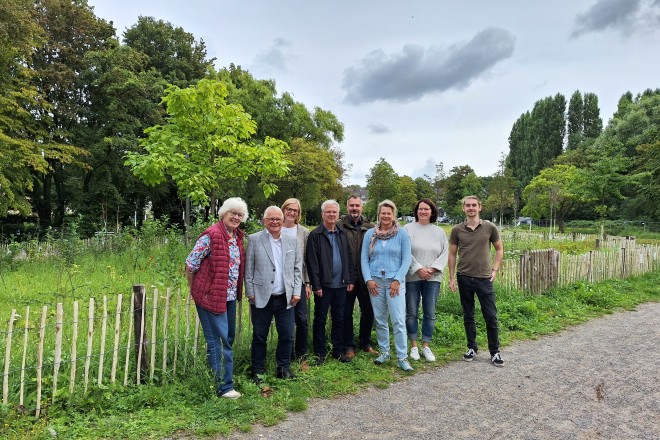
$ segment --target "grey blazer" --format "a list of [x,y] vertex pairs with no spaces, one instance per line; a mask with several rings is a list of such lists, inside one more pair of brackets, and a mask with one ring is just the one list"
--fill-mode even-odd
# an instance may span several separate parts
[[[275,276],[275,266],[268,231],[264,230],[248,236],[248,243],[246,253],[245,282],[245,291],[248,298],[255,296],[254,304],[258,308],[265,308],[270,298]],[[302,255],[296,239],[292,237],[281,235],[285,291],[289,309],[292,296],[300,296],[302,281]]]

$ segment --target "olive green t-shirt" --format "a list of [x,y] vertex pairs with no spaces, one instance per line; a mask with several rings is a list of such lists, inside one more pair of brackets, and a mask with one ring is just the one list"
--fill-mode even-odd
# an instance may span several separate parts
[[492,274],[492,270],[490,252],[491,243],[496,243],[500,239],[497,227],[491,222],[484,220],[480,220],[480,224],[473,230],[467,227],[466,222],[458,224],[452,228],[450,236],[450,244],[458,246],[458,253],[457,274],[478,278],[490,278]]

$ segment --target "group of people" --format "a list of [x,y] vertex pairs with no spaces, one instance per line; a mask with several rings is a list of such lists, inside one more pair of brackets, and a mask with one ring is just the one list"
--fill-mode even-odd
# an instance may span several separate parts
[[[294,379],[291,363],[295,359],[304,359],[308,353],[308,301],[314,297],[314,318],[312,326],[313,358],[317,365],[323,365],[329,353],[326,332],[327,315],[331,314],[330,355],[341,362],[350,363],[359,349],[376,357],[373,362],[379,366],[391,360],[388,319],[392,325],[396,363],[404,371],[414,370],[408,359],[435,361],[430,345],[435,325],[435,311],[444,269],[449,265],[449,290],[459,291],[468,348],[462,359],[472,361],[477,354],[474,295],[478,298],[486,325],[488,345],[493,366],[502,366],[504,362],[499,351],[498,321],[493,284],[503,256],[503,247],[496,226],[480,218],[481,202],[477,196],[466,196],[462,202],[466,220],[453,228],[449,238],[436,224],[438,210],[431,199],[420,199],[414,207],[415,222],[400,226],[397,217],[397,207],[390,199],[378,203],[376,224],[372,223],[362,214],[363,205],[360,197],[352,194],[346,203],[347,214],[340,218],[340,205],[334,200],[327,200],[321,206],[322,223],[311,231],[300,224],[302,208],[299,199],[287,199],[281,207],[269,206],[262,215],[263,230],[249,236],[244,248],[244,232],[238,227],[248,216],[247,204],[240,198],[227,198],[219,210],[220,221],[201,233],[185,263],[185,272],[206,340],[208,361],[215,378],[217,395],[234,400],[242,395],[234,389],[232,348],[235,335],[236,301],[241,300],[243,286],[250,305],[253,333],[251,349],[251,380],[260,384],[266,371],[267,338],[273,320],[278,334],[275,358],[277,378]],[[356,299],[360,310],[358,333],[354,333],[353,318]],[[421,350],[418,344],[420,302],[422,311]],[[377,349],[372,345],[371,335],[375,322]],[[496,251],[491,263],[491,245]]]

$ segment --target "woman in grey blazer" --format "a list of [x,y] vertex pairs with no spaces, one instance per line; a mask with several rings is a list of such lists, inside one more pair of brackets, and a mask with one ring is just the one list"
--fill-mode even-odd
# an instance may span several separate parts
[[295,307],[295,322],[294,353],[292,353],[294,359],[298,359],[302,358],[306,355],[308,346],[308,309],[309,299],[311,295],[311,287],[308,276],[304,255],[306,255],[306,246],[309,230],[305,227],[299,224],[302,217],[302,209],[300,201],[296,198],[289,198],[283,204],[281,208],[284,215],[284,223],[282,229],[282,234],[297,238],[299,246],[303,256],[303,267],[302,271],[303,281],[301,296],[300,300]]

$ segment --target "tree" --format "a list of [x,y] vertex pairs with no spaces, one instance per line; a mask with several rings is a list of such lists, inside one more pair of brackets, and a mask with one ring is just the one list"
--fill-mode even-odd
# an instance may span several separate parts
[[598,137],[602,131],[603,127],[603,123],[600,114],[600,110],[598,104],[598,97],[593,93],[584,93],[583,120],[583,131],[584,137],[594,139]]
[[584,137],[584,107],[582,95],[579,90],[576,90],[571,97],[569,103],[567,117],[567,130],[568,134],[567,141],[567,150],[575,149],[580,144]]
[[452,168],[448,177],[444,180],[443,185],[445,207],[444,208],[450,217],[459,218],[463,216],[462,208],[460,202],[462,198],[468,195],[472,195],[483,196],[483,190],[480,179],[476,175],[470,166],[464,165]]
[[277,186],[265,180],[273,176],[284,176],[289,170],[289,163],[283,155],[288,147],[285,142],[268,137],[263,143],[257,143],[249,140],[256,130],[256,124],[240,105],[226,103],[227,89],[222,82],[211,80],[201,80],[194,86],[183,89],[169,85],[163,100],[167,107],[168,118],[165,124],[151,127],[146,130],[148,137],[141,142],[145,150],[145,154],[128,152],[126,163],[139,178],[149,185],[159,184],[169,177],[176,183],[180,197],[188,197],[195,203],[210,207],[215,212],[215,194],[223,182],[230,183],[237,180],[244,180],[253,175],[263,176],[262,188],[266,197],[277,191]]
[[516,182],[511,176],[507,175],[505,171],[502,170],[494,174],[487,188],[488,196],[484,202],[483,206],[484,212],[492,212],[498,214],[500,227],[502,224],[506,210],[515,206],[516,201],[515,196],[515,192]]
[[639,157],[637,158],[638,172],[637,177],[641,180],[640,193],[647,201],[646,205],[648,214],[656,218],[660,218],[660,206],[657,202],[660,198],[660,139],[650,144],[643,144],[638,147]]
[[526,215],[536,218],[548,217],[552,220],[556,218],[559,231],[563,232],[565,219],[582,203],[590,202],[592,199],[587,187],[587,178],[581,170],[571,165],[557,165],[542,170],[540,174],[533,179],[523,192],[523,197],[526,203],[522,211]]
[[419,200],[423,198],[427,198],[433,201],[437,204],[437,194],[435,189],[431,181],[430,177],[426,176],[424,177],[417,177],[414,182],[415,182],[415,192],[417,200]]
[[[74,165],[85,166],[80,159],[89,153],[76,141],[76,131],[84,120],[87,107],[90,103],[88,89],[81,75],[85,67],[84,57],[88,52],[115,47],[118,43],[114,36],[114,28],[104,20],[97,18],[85,0],[66,1],[56,0],[37,0],[34,15],[45,36],[43,43],[37,46],[28,61],[28,68],[33,69],[32,82],[38,92],[39,99],[36,106],[29,105],[27,109],[35,120],[44,136],[39,140],[43,145],[48,168],[46,173],[35,176],[38,183],[31,195],[42,226],[47,226],[52,222],[57,225],[62,224],[67,204],[71,196],[65,184]],[[45,154],[53,148],[53,154]]]
[[170,23],[150,17],[140,16],[136,24],[124,32],[123,39],[125,44],[147,55],[147,70],[152,68],[161,73],[164,79],[170,83],[183,88],[205,77],[212,69],[215,58],[207,59],[207,53],[205,44],[203,40],[197,41],[193,35],[180,27],[175,27]]
[[369,217],[373,218],[376,213],[377,206],[379,202],[385,199],[394,199],[399,189],[399,177],[392,167],[382,156],[371,169],[369,173],[366,177],[366,188],[368,191],[368,197],[365,209]]
[[392,199],[397,206],[399,215],[412,215],[412,212],[417,201],[415,181],[409,176],[399,176],[398,189],[396,194]]

